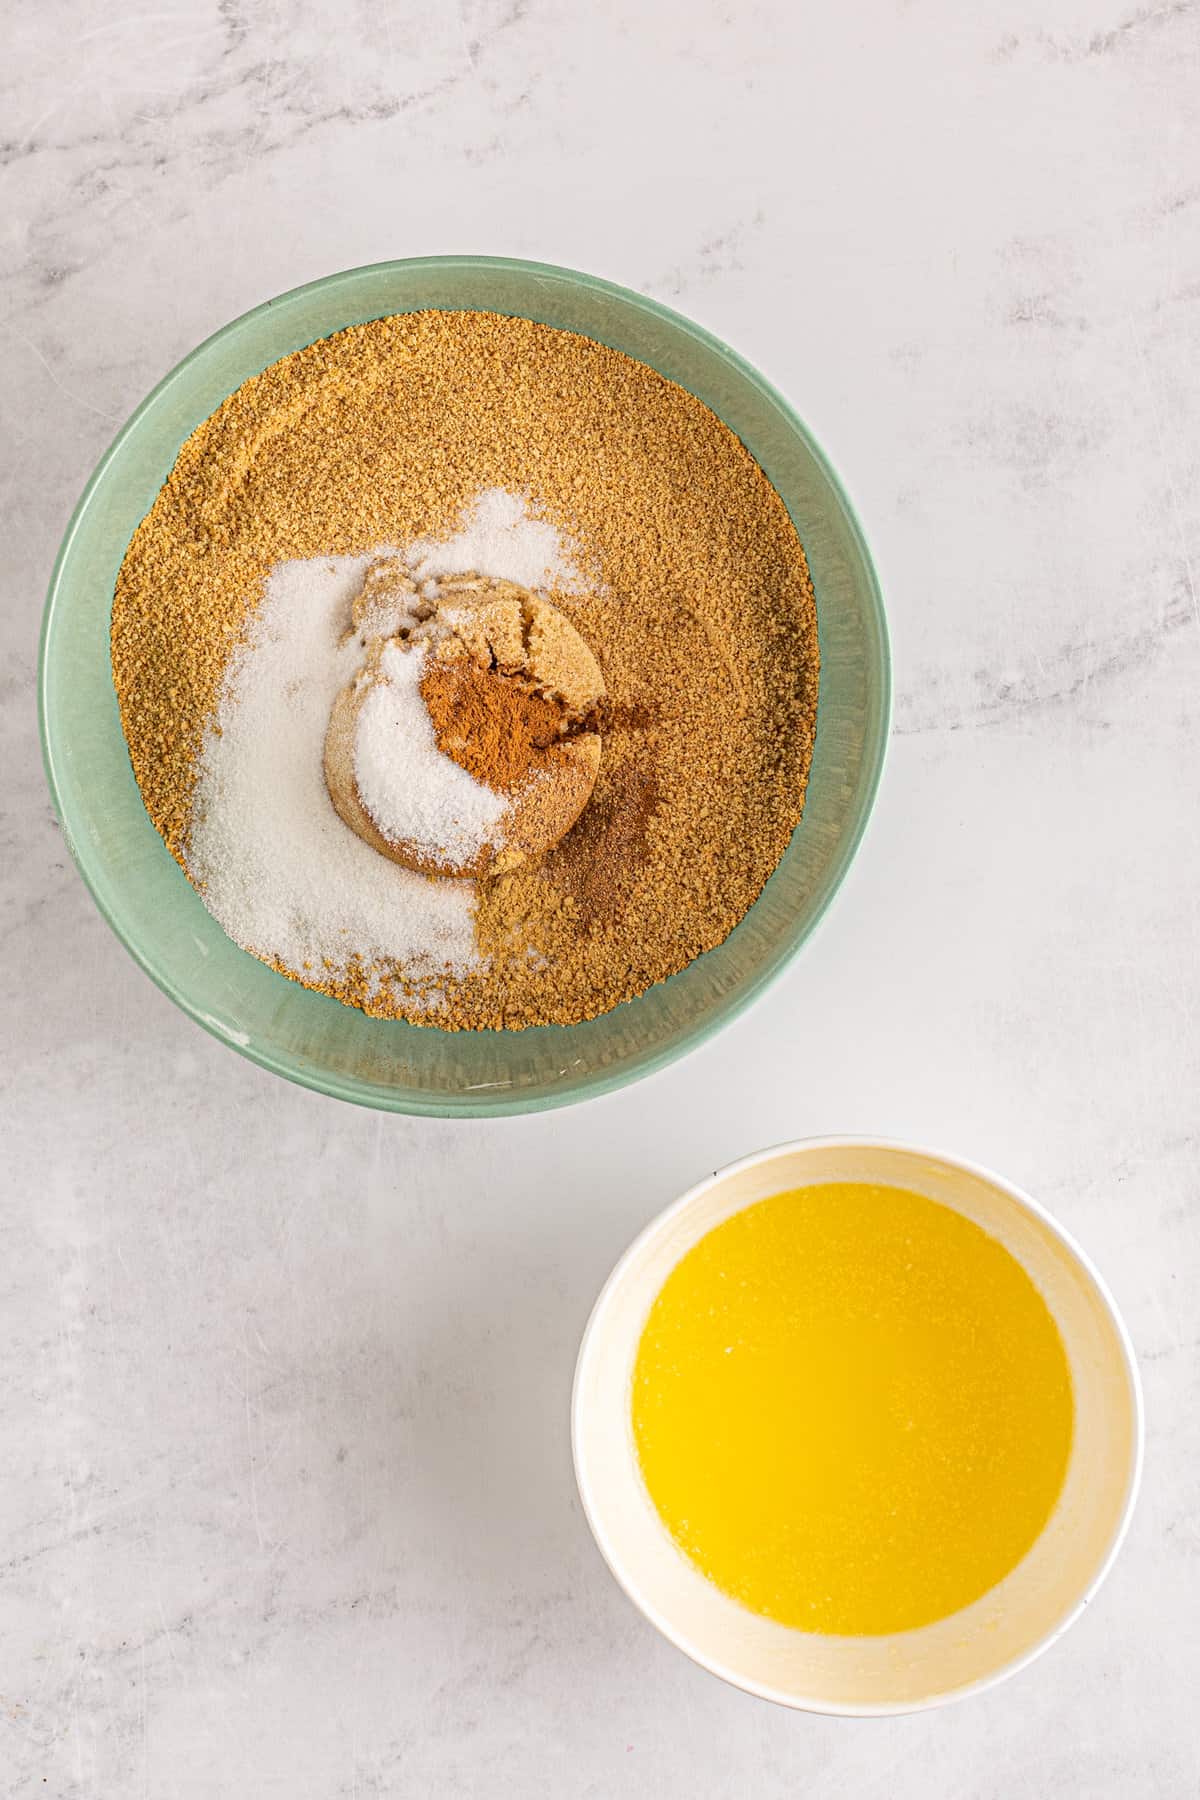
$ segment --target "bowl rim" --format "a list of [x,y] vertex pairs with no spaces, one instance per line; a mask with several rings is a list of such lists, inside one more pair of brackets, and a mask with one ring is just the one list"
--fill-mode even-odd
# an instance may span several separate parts
[[[890,640],[878,568],[853,501],[824,448],[791,403],[757,368],[705,327],[648,296],[584,271],[522,258],[455,253],[391,259],[332,272],[273,296],[224,323],[187,353],[150,390],[123,423],[96,464],[71,512],[50,574],[39,636],[37,680],[38,723],[45,777],[68,850],[98,912],[139,967],[186,1016],[221,1043],[274,1074],[318,1093],[375,1109],[417,1116],[480,1118],[539,1112],[598,1098],[649,1076],[693,1052],[752,1005],[792,964],[832,905],[856,856],[874,808],[887,759],[893,712],[893,682]],[[455,269],[503,272],[578,286],[612,297],[675,328],[729,365],[778,410],[808,449],[842,509],[865,575],[869,607],[868,629],[876,659],[876,693],[855,808],[828,868],[821,904],[774,962],[728,996],[715,1015],[706,1015],[673,1041],[647,1052],[631,1064],[597,1074],[582,1091],[572,1088],[532,1094],[499,1091],[484,1098],[469,1089],[427,1096],[307,1066],[298,1056],[256,1041],[243,1042],[187,994],[175,975],[128,933],[116,911],[102,898],[90,867],[88,847],[66,815],[48,712],[49,648],[66,569],[82,520],[103,477],[155,402],[191,365],[244,325],[304,296],[376,275],[417,271],[442,272]]]
[[[793,1710],[838,1717],[888,1717],[928,1711],[986,1692],[1036,1661],[1079,1619],[1107,1577],[1128,1533],[1141,1485],[1145,1446],[1144,1394],[1132,1339],[1109,1286],[1083,1247],[1041,1202],[985,1165],[966,1158],[898,1139],[851,1134],[814,1136],[782,1142],[748,1154],[713,1171],[654,1216],[630,1243],[604,1282],[583,1330],[572,1386],[570,1426],[573,1470],[585,1518],[609,1571],[634,1606],[667,1640],[705,1670],[744,1692]],[[1073,1606],[1034,1644],[980,1679],[909,1703],[834,1703],[802,1696],[748,1678],[703,1652],[637,1591],[605,1531],[581,1463],[582,1414],[581,1387],[586,1364],[596,1354],[602,1316],[609,1298],[650,1239],[714,1188],[736,1174],[796,1152],[871,1148],[935,1162],[984,1181],[1048,1228],[1079,1266],[1099,1297],[1114,1328],[1131,1394],[1134,1418],[1132,1449],[1121,1513],[1105,1555]]]

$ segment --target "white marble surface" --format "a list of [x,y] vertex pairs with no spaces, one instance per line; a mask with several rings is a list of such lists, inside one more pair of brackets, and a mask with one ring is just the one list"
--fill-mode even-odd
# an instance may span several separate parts
[[[1200,1665],[1200,1176],[1200,702],[1200,11],[1193,0],[878,0],[720,5],[711,0],[167,1],[128,14],[100,0],[47,0],[6,10],[2,87],[3,430],[3,1143],[0,1790],[16,1799],[470,1796],[1180,1797],[1197,1792]],[[859,503],[885,576],[897,658],[896,737],[873,828],[842,898],[798,965],[767,999],[705,1050],[641,1086],[565,1114],[474,1127],[375,1117],[285,1086],[202,1035],[141,976],[99,919],[66,856],[43,788],[32,710],[42,590],[72,501],[119,421],[188,347],[249,305],[323,271],[445,248],[516,253],[588,268],[670,301],[724,335],[782,384],[827,444]],[[788,1715],[728,1690],[665,1645],[616,1591],[591,1543],[572,1489],[566,1419],[572,1356],[594,1292],[645,1218],[703,1170],[773,1139],[841,1128],[923,1139],[992,1162],[1049,1202],[1108,1273],[1141,1352],[1148,1402],[1147,1480],[1126,1553],[1086,1618],[1040,1664],[994,1693],[940,1715],[859,1724]]]

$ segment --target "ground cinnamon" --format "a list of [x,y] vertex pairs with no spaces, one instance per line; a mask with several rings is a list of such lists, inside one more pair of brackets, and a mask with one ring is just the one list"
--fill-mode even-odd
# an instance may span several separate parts
[[432,659],[419,687],[431,719],[439,749],[486,786],[508,795],[517,792],[536,773],[552,777],[555,772],[555,747],[568,735],[569,724],[563,703],[526,689],[518,678],[482,668],[470,657],[458,656],[448,660]]

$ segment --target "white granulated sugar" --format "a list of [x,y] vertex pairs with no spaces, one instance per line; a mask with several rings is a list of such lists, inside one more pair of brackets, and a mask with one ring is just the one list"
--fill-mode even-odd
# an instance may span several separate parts
[[428,598],[436,598],[436,581],[441,577],[470,572],[513,581],[528,588],[580,592],[586,585],[577,566],[575,549],[549,522],[532,514],[524,497],[499,488],[483,489],[463,514],[458,531],[446,541],[421,540],[409,545],[403,557]]
[[354,744],[354,771],[360,799],[384,837],[393,843],[409,842],[431,861],[460,866],[471,863],[485,847],[501,841],[500,824],[511,807],[507,798],[479,781],[438,748],[431,718],[418,688],[428,660],[423,643],[407,649],[391,642],[381,650],[379,673],[359,707]]
[[313,559],[279,564],[271,573],[247,643],[237,650],[225,675],[217,711],[200,756],[186,861],[210,910],[239,945],[299,973],[321,974],[327,961],[342,976],[357,955],[366,965],[395,960],[414,978],[463,973],[481,966],[475,943],[472,884],[424,877],[390,862],[358,838],[336,814],[324,783],[323,746],[334,697],[362,662],[356,637],[343,643],[351,605],[370,557]]

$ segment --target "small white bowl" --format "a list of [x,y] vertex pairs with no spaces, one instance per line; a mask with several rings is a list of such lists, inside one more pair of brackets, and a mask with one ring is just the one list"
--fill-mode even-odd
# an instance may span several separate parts
[[[619,1261],[596,1303],[581,1344],[573,1392],[572,1429],[576,1477],[588,1522],[616,1579],[649,1620],[674,1644],[711,1672],[749,1692],[795,1708],[842,1715],[885,1715],[929,1708],[982,1691],[1036,1658],[1078,1617],[1107,1573],[1128,1527],[1139,1485],[1143,1442],[1142,1398],[1132,1345],[1107,1288],[1082,1251],[1037,1202],[982,1168],[886,1140],[814,1139],[758,1152],[720,1171],[685,1194],[648,1226]],[[736,1211],[780,1191],[835,1180],[906,1187],[953,1208],[1001,1241],[1033,1278],[1057,1321],[1069,1359],[1075,1398],[1075,1432],[1063,1492],[1039,1539],[1001,1583],[968,1607],[929,1626],[885,1636],[849,1637],[801,1632],[752,1613],[710,1584],[679,1551],[662,1524],[641,1479],[630,1422],[630,1387],[636,1349],[648,1311],[670,1270],[703,1235]]]

